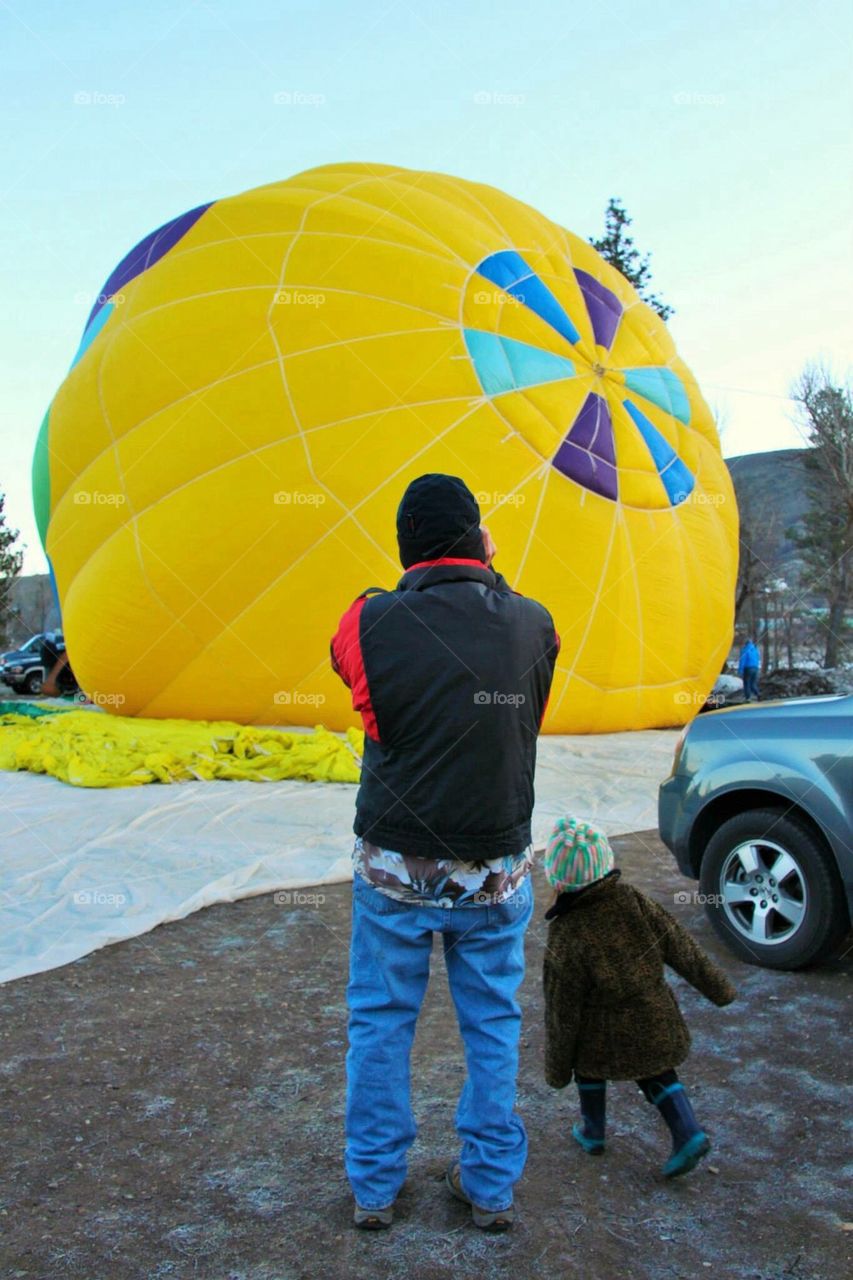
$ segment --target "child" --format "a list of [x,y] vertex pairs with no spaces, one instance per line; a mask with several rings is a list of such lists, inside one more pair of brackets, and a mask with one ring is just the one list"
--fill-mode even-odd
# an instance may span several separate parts
[[699,1125],[674,1068],[688,1056],[690,1036],[663,970],[667,964],[719,1007],[734,1001],[737,993],[726,977],[667,911],[620,878],[607,837],[587,823],[569,817],[556,822],[545,854],[544,871],[555,892],[545,918],[550,921],[544,964],[546,1019],[546,1082],[559,1089],[568,1086],[574,1076],[579,1091],[581,1122],[572,1126],[573,1137],[588,1154],[599,1155],[604,1150],[607,1079],[635,1079],[647,1100],[657,1108],[670,1129],[674,1146],[662,1172],[670,1178],[689,1172],[710,1151],[710,1141]]

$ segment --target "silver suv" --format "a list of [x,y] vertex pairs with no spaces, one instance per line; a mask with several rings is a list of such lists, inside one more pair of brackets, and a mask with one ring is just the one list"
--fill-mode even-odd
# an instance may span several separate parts
[[797,969],[831,955],[846,935],[853,912],[853,696],[831,696],[754,704],[702,714],[683,731],[676,748],[672,772],[659,789],[659,823],[661,838],[675,856],[682,873],[700,881],[701,896],[713,927],[742,960],[774,968]]

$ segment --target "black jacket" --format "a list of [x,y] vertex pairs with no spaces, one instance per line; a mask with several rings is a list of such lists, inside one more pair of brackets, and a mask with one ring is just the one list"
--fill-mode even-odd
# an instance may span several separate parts
[[537,737],[549,694],[560,641],[545,607],[512,591],[501,575],[477,560],[448,558],[412,565],[393,591],[368,590],[345,613],[331,645],[332,666],[352,691],[354,708],[363,714],[365,746],[354,828],[355,833],[384,848],[416,856],[476,860],[516,854],[529,845]]

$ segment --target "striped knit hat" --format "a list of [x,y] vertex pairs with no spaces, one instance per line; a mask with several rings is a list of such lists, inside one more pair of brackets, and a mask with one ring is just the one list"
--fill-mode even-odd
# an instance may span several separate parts
[[614,856],[606,835],[589,823],[574,817],[557,819],[546,847],[544,866],[546,877],[558,892],[578,890],[599,880],[614,869]]

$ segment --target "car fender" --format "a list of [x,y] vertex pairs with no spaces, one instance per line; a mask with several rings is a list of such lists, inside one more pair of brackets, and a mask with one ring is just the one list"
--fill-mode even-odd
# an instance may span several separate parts
[[[805,813],[819,828],[835,857],[839,870],[849,861],[850,839],[850,825],[843,798],[825,773],[812,761],[805,761],[806,768],[796,768],[781,752],[771,753],[760,760],[747,750],[736,758],[716,767],[698,768],[693,777],[692,822],[700,819],[703,812],[720,797],[742,791],[760,790],[792,804]],[[847,883],[848,898],[853,890],[853,883]]]

